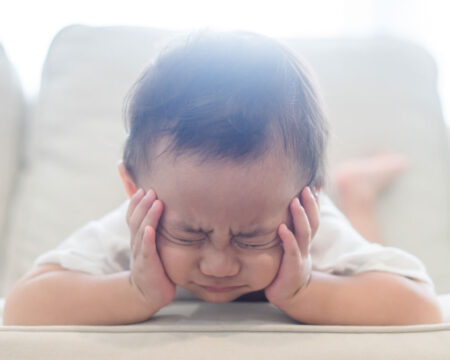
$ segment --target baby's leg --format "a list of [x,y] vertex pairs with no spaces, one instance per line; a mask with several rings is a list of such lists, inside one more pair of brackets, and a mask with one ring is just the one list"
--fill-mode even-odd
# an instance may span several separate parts
[[376,220],[375,211],[376,202],[384,189],[400,174],[408,167],[407,159],[403,155],[386,152],[380,152],[374,155],[364,158],[356,159],[345,162],[337,166],[334,172],[333,177],[338,198],[338,205],[356,230],[366,239],[372,242],[383,243],[379,231]]

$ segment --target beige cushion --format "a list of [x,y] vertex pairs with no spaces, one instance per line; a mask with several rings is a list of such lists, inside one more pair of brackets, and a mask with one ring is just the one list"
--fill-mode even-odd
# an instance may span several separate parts
[[[30,268],[32,261],[40,254],[55,247],[70,234],[88,221],[98,218],[117,206],[126,198],[115,166],[121,155],[125,134],[121,116],[123,98],[133,82],[158,49],[158,43],[174,33],[150,28],[70,26],[61,31],[53,41],[43,70],[41,95],[36,114],[31,123],[27,153],[27,163],[14,204],[8,237],[6,290]],[[450,185],[448,145],[436,90],[436,68],[428,53],[413,44],[389,38],[323,40],[291,39],[286,40],[309,61],[317,74],[325,97],[326,107],[332,124],[331,155],[332,165],[338,160],[367,153],[381,147],[403,152],[411,157],[412,168],[380,200],[378,211],[383,235],[388,245],[403,248],[423,260],[440,293],[450,292],[450,268],[447,264],[450,251]]]
[[217,359],[278,359],[343,360],[354,359],[377,360],[403,360],[448,359],[450,339],[450,323],[431,325],[397,326],[318,326],[298,324],[269,303],[240,303],[216,304],[202,302],[182,301],[173,303],[162,309],[150,320],[140,324],[121,326],[58,326],[0,327],[0,359],[89,359],[104,360],[125,359]]
[[24,114],[25,106],[21,86],[17,75],[2,46],[0,44],[0,283],[3,277],[5,257],[6,256],[4,236],[10,203],[12,199],[12,194],[17,177],[17,172],[20,165],[20,147],[22,146],[24,123]]

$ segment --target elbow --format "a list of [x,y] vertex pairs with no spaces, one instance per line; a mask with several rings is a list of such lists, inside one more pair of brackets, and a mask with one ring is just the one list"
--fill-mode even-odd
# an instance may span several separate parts
[[434,324],[443,323],[444,319],[443,311],[440,304],[438,297],[430,287],[426,284],[411,280],[414,285],[409,288],[408,295],[410,304],[408,317],[409,320],[407,325],[426,324]]
[[424,305],[423,305],[418,313],[414,318],[413,324],[436,324],[443,323],[443,312],[439,304],[434,302],[428,302]]
[[13,325],[17,326],[28,325],[32,325],[29,321],[29,317],[30,297],[26,293],[22,287],[17,286],[6,296],[3,312],[3,325],[8,326]]
[[431,299],[427,299],[422,307],[422,311],[421,320],[420,324],[436,324],[443,323],[444,319],[443,318],[443,311],[436,295]]
[[6,297],[5,301],[2,318],[3,318],[3,325],[7,326],[12,325],[25,325],[22,317],[25,311],[21,311],[20,296],[14,290]]
[[13,293],[11,293],[6,297],[2,316],[3,321],[3,325],[7,326],[8,325],[21,325],[17,318],[16,314],[17,312],[15,309],[15,303]]

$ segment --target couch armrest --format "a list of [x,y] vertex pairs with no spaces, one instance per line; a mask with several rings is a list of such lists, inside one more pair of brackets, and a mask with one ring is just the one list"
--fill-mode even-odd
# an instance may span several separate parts
[[330,326],[306,325],[295,322],[269,303],[260,302],[215,304],[198,301],[175,301],[155,314],[149,321],[133,325],[115,326],[0,326],[0,358],[40,359],[59,358],[69,359],[90,358],[105,358],[112,359],[153,357],[158,358],[208,359],[213,355],[216,360],[235,358],[239,359],[307,358],[314,360],[334,358],[347,359],[363,358],[367,360],[382,359],[406,360],[447,358],[450,339],[450,323],[407,326]]

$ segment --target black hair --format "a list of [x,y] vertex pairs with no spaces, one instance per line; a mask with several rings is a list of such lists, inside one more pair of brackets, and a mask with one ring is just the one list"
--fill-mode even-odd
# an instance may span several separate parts
[[246,31],[217,31],[205,29],[188,33],[174,39],[162,50],[133,86],[125,100],[124,112],[127,137],[123,154],[124,165],[137,185],[140,176],[144,176],[152,170],[155,147],[164,136],[170,139],[170,145],[166,150],[174,154],[195,154],[206,160],[245,162],[257,160],[276,143],[280,143],[307,185],[319,188],[324,187],[326,175],[326,150],[328,134],[328,124],[310,74],[305,65],[286,44],[266,36]]

